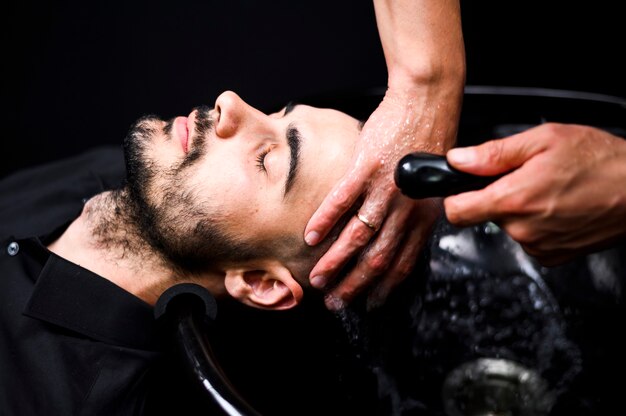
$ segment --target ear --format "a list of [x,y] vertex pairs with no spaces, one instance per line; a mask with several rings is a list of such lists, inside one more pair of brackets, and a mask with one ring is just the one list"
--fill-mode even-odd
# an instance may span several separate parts
[[262,260],[240,267],[231,267],[226,270],[224,283],[229,294],[243,303],[250,306],[263,309],[278,310],[289,309],[299,304],[303,296],[303,290],[301,286],[295,279],[289,269],[279,262],[274,260]]

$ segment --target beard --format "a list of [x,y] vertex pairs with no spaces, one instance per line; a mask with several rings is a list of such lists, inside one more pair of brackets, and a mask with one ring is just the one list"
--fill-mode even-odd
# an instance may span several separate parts
[[164,128],[159,127],[163,121],[153,116],[143,117],[133,125],[124,141],[124,152],[127,172],[126,181],[123,191],[123,206],[127,217],[139,238],[139,244],[146,244],[152,252],[156,252],[174,269],[181,272],[193,273],[205,270],[231,246],[230,239],[224,236],[214,225],[217,214],[208,212],[209,201],[199,201],[184,180],[189,176],[189,169],[200,160],[206,151],[207,134],[213,129],[213,121],[210,116],[208,107],[198,107],[195,121],[196,125],[191,148],[183,160],[169,167],[160,166],[149,156],[151,147],[155,145],[155,137],[160,134],[165,134],[170,141],[173,120],[168,122]]

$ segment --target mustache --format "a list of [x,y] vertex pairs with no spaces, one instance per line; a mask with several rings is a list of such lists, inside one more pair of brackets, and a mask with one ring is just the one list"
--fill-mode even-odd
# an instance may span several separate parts
[[[194,107],[193,111],[196,111],[194,135],[189,140],[191,146],[182,162],[174,170],[178,172],[192,165],[204,156],[207,150],[208,137],[214,127],[214,120],[210,114],[212,107],[206,106]],[[170,137],[173,122],[173,118],[167,124],[164,129],[167,136]]]
[[195,122],[195,130],[197,135],[203,139],[201,140],[206,140],[206,135],[211,132],[214,126],[214,121],[209,112],[214,108],[204,105],[202,106],[196,107],[192,110],[197,111]]
[[[140,157],[148,143],[152,141],[153,137],[161,132],[166,136],[167,140],[172,140],[172,129],[175,118],[168,120],[162,130],[158,127],[158,123],[164,119],[152,114],[142,116],[133,124],[124,140],[124,150],[131,162]],[[190,146],[187,153],[182,161],[178,165],[173,167],[171,173],[176,174],[180,171],[189,167],[202,158],[207,151],[208,137],[213,130],[214,126],[214,121],[209,112],[214,108],[204,105],[193,108],[192,111],[196,111],[196,116],[194,122],[195,126],[193,136],[189,139]],[[133,167],[135,163],[131,163],[129,167]]]

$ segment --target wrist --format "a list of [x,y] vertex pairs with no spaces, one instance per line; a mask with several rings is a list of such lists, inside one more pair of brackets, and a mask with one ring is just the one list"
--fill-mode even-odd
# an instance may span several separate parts
[[455,64],[434,63],[424,61],[416,63],[412,65],[389,65],[388,82],[388,88],[397,91],[401,91],[422,93],[426,89],[436,89],[456,91],[462,92],[465,83],[466,75],[466,68],[463,60]]
[[415,150],[439,154],[443,154],[454,146],[461,110],[465,74],[463,70],[456,72],[439,72],[430,70],[425,72],[397,72],[392,76],[383,100],[400,119],[404,120],[404,130],[411,131],[415,141]]

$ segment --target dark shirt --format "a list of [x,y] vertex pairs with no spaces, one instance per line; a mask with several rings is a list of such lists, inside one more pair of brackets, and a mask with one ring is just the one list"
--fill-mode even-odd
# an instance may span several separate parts
[[84,201],[101,192],[120,185],[124,175],[123,155],[120,149],[103,148],[60,162],[14,174],[0,182],[0,415],[97,415],[142,414],[146,396],[150,385],[150,368],[160,355],[152,307],[109,281],[48,251],[46,247],[80,214]]

